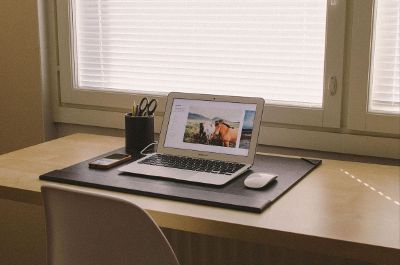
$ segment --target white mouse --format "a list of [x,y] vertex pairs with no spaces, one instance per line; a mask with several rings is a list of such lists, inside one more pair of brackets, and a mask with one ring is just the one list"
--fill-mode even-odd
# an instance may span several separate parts
[[251,173],[244,181],[244,185],[249,188],[258,189],[265,187],[268,184],[277,178],[279,176],[275,175],[266,173]]

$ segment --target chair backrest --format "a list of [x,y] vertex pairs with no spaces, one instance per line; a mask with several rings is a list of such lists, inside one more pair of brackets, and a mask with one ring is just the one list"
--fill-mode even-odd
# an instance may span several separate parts
[[46,220],[47,246],[47,261],[49,265],[72,265],[76,264],[95,265],[110,264],[171,265],[179,264],[171,247],[162,232],[152,219],[144,210],[132,203],[117,198],[57,187],[44,186],[41,188],[44,201]]

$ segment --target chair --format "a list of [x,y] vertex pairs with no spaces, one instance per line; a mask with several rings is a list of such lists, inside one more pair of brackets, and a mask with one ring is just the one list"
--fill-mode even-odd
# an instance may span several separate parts
[[52,265],[78,265],[127,264],[150,265],[180,265],[170,245],[162,232],[152,219],[144,210],[132,203],[117,198],[63,188],[47,186],[42,186],[41,190],[44,202],[46,221],[47,245],[47,264]]

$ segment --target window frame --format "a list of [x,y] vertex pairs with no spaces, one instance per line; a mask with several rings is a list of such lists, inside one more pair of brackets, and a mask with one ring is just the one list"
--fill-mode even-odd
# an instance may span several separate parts
[[[344,0],[336,0],[332,6],[331,1],[327,1],[327,25],[326,48],[323,96],[323,108],[312,108],[292,106],[274,105],[267,104],[264,109],[263,122],[278,124],[284,124],[319,127],[334,128],[340,128],[342,93],[343,68],[346,3]],[[72,6],[74,0],[56,0],[59,59],[59,98],[61,106],[70,106],[76,108],[110,110],[122,110],[127,111],[134,100],[138,101],[144,95],[158,98],[160,103],[158,111],[156,115],[162,116],[166,101],[166,95],[161,93],[149,95],[145,92],[138,91],[126,92],[110,89],[102,91],[94,89],[78,89],[74,87],[73,72],[74,74],[73,51],[73,36],[69,26],[73,21]],[[336,93],[332,96],[327,88],[329,80],[331,76],[335,76],[337,81],[337,86]]]
[[353,6],[353,22],[351,27],[352,35],[351,58],[349,92],[348,98],[349,104],[347,123],[348,128],[352,130],[382,133],[399,135],[400,131],[400,115],[393,114],[375,113],[368,111],[368,100],[370,84],[370,73],[372,60],[373,38],[375,4],[375,0],[355,0]]

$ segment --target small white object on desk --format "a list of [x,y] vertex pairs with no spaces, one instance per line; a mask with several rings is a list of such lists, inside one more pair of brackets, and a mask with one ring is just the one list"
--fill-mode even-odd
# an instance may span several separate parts
[[256,189],[260,189],[264,187],[270,183],[278,177],[277,175],[267,173],[263,173],[259,172],[261,173],[253,173],[248,176],[244,181],[244,185],[249,188]]

